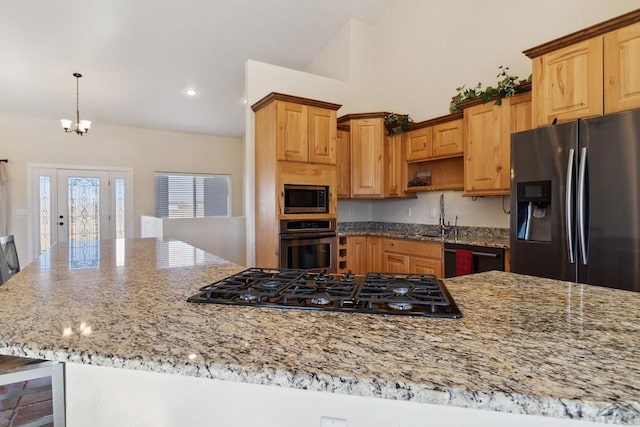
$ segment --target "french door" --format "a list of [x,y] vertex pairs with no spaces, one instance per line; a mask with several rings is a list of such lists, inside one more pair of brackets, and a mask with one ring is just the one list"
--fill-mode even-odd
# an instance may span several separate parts
[[53,165],[29,165],[31,181],[31,193],[29,211],[30,219],[30,253],[35,257],[57,242],[72,241],[83,241],[87,242],[108,239],[133,238],[133,173],[131,169],[88,169],[80,167],[65,167]]

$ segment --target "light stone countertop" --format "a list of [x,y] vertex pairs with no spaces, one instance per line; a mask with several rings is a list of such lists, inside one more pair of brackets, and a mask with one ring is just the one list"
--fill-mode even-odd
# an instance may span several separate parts
[[93,246],[71,249],[61,243],[0,287],[0,353],[114,367],[118,367],[399,400],[621,424],[640,424],[640,293],[582,285],[499,272],[492,272],[447,279],[445,283],[465,317],[458,320],[214,305],[187,304],[186,299],[200,287],[244,268],[179,242],[162,242],[151,238],[120,241],[105,241]]
[[448,236],[446,237],[398,231],[390,231],[373,230],[369,231],[340,231],[337,235],[344,236],[356,236],[361,235],[413,240],[444,243],[449,243],[489,247],[509,249],[510,245],[509,239],[493,236],[479,236],[473,235],[461,236],[457,238]]

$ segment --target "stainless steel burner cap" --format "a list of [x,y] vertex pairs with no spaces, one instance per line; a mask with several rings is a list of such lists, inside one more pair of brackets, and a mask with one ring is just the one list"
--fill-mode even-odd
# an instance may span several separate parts
[[391,302],[387,304],[390,308],[395,310],[402,311],[410,310],[414,307],[411,303],[407,302]]
[[393,292],[398,295],[406,295],[409,291],[409,287],[407,286],[393,286],[391,287]]
[[239,294],[239,298],[244,301],[253,301],[257,299],[257,295],[250,293]]
[[313,304],[320,305],[326,305],[330,303],[330,301],[328,298],[322,297],[318,297],[316,298],[312,298],[311,301]]

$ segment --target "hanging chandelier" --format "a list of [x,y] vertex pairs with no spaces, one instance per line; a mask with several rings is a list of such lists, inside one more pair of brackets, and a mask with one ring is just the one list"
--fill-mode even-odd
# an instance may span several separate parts
[[73,73],[73,76],[76,77],[76,121],[74,130],[71,128],[72,120],[62,119],[60,120],[63,128],[66,133],[74,132],[79,135],[83,135],[89,131],[91,125],[91,121],[87,120],[80,120],[79,115],[79,79],[83,76],[79,73]]

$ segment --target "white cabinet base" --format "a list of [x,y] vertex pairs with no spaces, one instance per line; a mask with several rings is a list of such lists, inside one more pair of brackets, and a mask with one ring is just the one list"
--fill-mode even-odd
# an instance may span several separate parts
[[66,370],[67,425],[71,427],[154,426],[171,426],[210,427],[214,426],[319,427],[323,416],[325,424],[339,419],[339,425],[351,427],[409,427],[442,426],[452,427],[473,426],[514,426],[593,427],[601,424],[546,417],[523,415],[355,396],[198,378],[133,370],[67,363]]

